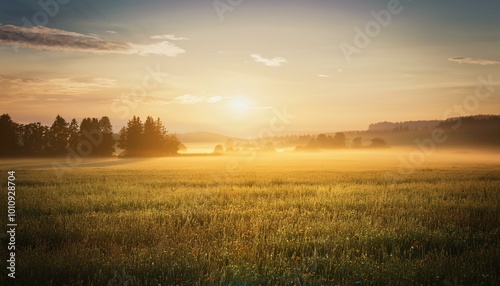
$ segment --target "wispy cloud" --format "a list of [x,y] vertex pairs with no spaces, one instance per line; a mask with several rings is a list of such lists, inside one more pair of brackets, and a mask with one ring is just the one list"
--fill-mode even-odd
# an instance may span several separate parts
[[34,49],[56,51],[79,52],[102,54],[135,54],[143,56],[156,55],[174,57],[186,51],[167,41],[145,45],[110,40],[94,35],[88,35],[62,30],[38,26],[39,27],[22,27],[10,25],[0,25],[0,45],[9,45]]
[[129,44],[131,48],[130,54],[137,54],[143,56],[159,55],[173,57],[177,56],[177,55],[185,52],[184,50],[167,41],[163,41],[163,42],[147,45]]
[[48,79],[37,77],[13,77],[0,75],[0,88],[3,92],[1,98],[17,98],[20,100],[30,100],[43,99],[48,100],[49,96],[54,100],[57,98],[68,100],[72,97],[84,94],[87,94],[108,88],[112,88],[116,87],[117,83],[115,79],[100,77],[96,78],[85,75],[79,75],[67,77],[61,77]]
[[285,63],[287,63],[287,61],[285,58],[279,57],[275,57],[271,59],[265,58],[263,57],[259,54],[251,54],[251,56],[256,62],[265,64],[267,66],[274,67],[278,67]]
[[224,99],[224,97],[220,96],[212,96],[214,97],[209,97],[206,101],[209,103],[213,103],[218,102]]
[[457,62],[461,64],[463,63],[467,64],[486,65],[493,65],[500,64],[500,62],[498,61],[481,59],[477,58],[463,57],[456,57],[452,58],[449,58],[448,61],[453,62]]
[[188,104],[194,104],[199,103],[204,101],[204,98],[200,96],[194,96],[189,94],[185,94],[187,95],[177,96],[173,102],[173,103]]
[[178,41],[185,40],[189,40],[189,38],[182,37],[178,37],[174,35],[170,34],[166,34],[164,35],[159,35],[151,36],[151,39],[166,40]]
[[[330,77],[335,76],[335,74],[331,75],[325,74],[317,74],[318,77],[325,78],[332,78]],[[338,73],[343,73],[343,70],[339,68],[335,71]]]
[[116,31],[109,30],[105,32],[112,34],[116,34]]
[[187,104],[208,103],[215,103],[221,101],[226,98],[229,98],[227,97],[217,96],[207,97],[209,98],[202,96],[195,96],[188,94],[186,94],[181,96],[175,97],[176,98],[172,101],[166,103],[170,103]]
[[[206,103],[211,104],[219,102],[226,99],[231,97],[215,96],[208,97],[202,96],[197,96],[189,94],[183,94],[185,95],[178,96],[172,99],[170,99],[154,96],[148,96],[141,99],[136,98],[136,102],[140,101],[145,104],[154,105],[166,105],[173,104],[190,105]],[[130,100],[128,96],[121,96],[125,100]]]

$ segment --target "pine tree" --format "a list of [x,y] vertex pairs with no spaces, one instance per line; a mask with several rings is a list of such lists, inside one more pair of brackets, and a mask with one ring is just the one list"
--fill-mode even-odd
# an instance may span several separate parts
[[128,121],[126,129],[126,140],[124,144],[125,149],[126,149],[129,156],[136,156],[140,154],[143,146],[143,142],[142,138],[143,132],[143,126],[141,121],[139,117],[133,116],[132,120]]
[[2,114],[0,117],[0,155],[14,155],[18,152],[19,146],[18,142],[17,125],[16,123],[12,121],[11,117],[7,114]]
[[107,116],[103,116],[99,121],[99,125],[100,131],[102,134],[102,141],[97,148],[98,152],[97,153],[98,156],[112,156],[115,151],[115,138],[114,140],[113,135],[112,126],[110,120]]
[[159,118],[155,120],[150,116],[147,117],[144,123],[142,123],[139,117],[133,116],[133,118],[127,122],[127,126],[120,131],[120,138],[119,147],[125,149],[127,156],[153,156],[176,155],[179,149],[180,143],[175,135],[170,135]]
[[49,134],[49,127],[39,122],[27,124],[22,126],[21,136],[22,148],[22,155],[33,155],[37,156],[46,154],[49,148],[48,138]]
[[69,131],[69,125],[64,118],[59,115],[58,114],[55,120],[50,128],[49,135],[49,141],[50,147],[52,152],[51,153],[55,155],[63,155],[67,152],[65,147],[68,145]]
[[69,125],[69,133],[68,144],[71,149],[76,151],[78,147],[78,144],[80,140],[80,134],[79,125],[74,117]]
[[87,144],[79,144],[78,149],[78,153],[84,156],[95,156],[99,155],[99,148],[102,141],[102,134],[100,130],[99,120],[96,118],[92,118],[88,117],[83,119],[80,125],[80,130],[79,134],[80,142],[83,143],[85,142]]

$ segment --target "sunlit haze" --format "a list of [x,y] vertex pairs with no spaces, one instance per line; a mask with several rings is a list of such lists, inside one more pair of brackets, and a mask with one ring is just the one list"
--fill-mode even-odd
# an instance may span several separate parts
[[[49,125],[59,113],[64,119],[109,116],[116,132],[134,115],[160,117],[170,132],[208,131],[247,138],[256,136],[272,123],[277,114],[288,116],[274,135],[307,132],[330,132],[348,130],[365,130],[370,123],[382,121],[425,120],[477,114],[498,114],[500,110],[500,30],[500,1],[331,1],[321,0],[299,1],[272,1],[258,0],[228,1],[59,1],[57,5],[42,7],[35,1],[9,1],[0,5],[0,113],[9,113],[15,121],[22,123],[39,121]],[[473,102],[467,99],[486,85],[493,94]]]

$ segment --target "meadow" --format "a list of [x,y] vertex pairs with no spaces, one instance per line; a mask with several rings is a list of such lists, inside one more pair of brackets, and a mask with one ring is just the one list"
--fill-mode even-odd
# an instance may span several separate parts
[[[480,155],[459,153],[435,154],[393,183],[387,180],[387,172],[398,172],[398,154],[367,152],[352,153],[339,151],[331,153],[169,158],[155,159],[88,159],[58,177],[51,167],[51,159],[6,159],[0,164],[2,183],[9,169],[16,170],[18,224],[16,285],[500,285],[500,156],[495,154]],[[6,248],[6,241],[2,238],[2,254]],[[0,202],[4,207],[7,203],[4,194]]]

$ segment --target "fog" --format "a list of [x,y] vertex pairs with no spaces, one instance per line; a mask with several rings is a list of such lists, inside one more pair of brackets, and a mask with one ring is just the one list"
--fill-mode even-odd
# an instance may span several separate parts
[[423,150],[417,147],[411,148],[364,149],[356,150],[350,149],[340,150],[296,152],[292,151],[277,152],[235,151],[216,156],[211,154],[199,155],[194,154],[171,157],[153,158],[76,158],[70,157],[48,158],[41,158],[5,159],[0,162],[0,170],[13,169],[17,170],[28,169],[63,169],[70,171],[76,168],[93,167],[99,168],[156,169],[184,169],[188,172],[192,169],[211,169],[215,171],[229,172],[247,170],[256,170],[269,167],[275,167],[284,170],[319,170],[348,170],[352,171],[388,169],[451,168],[469,167],[473,165],[477,167],[483,166],[485,167],[500,166],[500,152],[496,150],[440,148],[433,150]]

